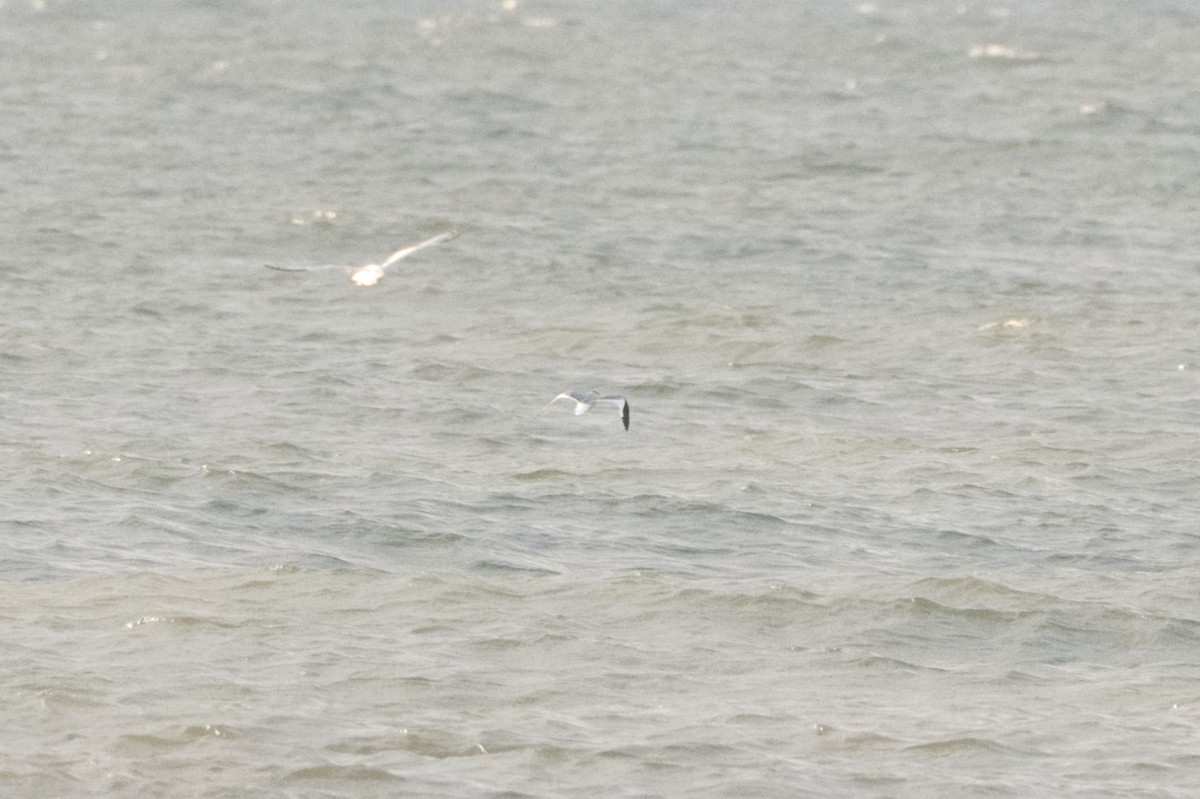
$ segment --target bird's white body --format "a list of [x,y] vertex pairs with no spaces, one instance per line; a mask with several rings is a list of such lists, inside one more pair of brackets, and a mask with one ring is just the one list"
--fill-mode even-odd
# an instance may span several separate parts
[[385,271],[384,265],[374,264],[369,264],[354,270],[350,274],[350,278],[353,283],[358,286],[374,286],[384,277]]

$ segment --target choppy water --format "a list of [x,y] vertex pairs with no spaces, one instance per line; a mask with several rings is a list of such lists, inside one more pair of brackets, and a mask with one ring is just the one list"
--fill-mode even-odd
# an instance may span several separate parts
[[[1200,538],[1197,387],[1200,314],[1200,15],[1186,2],[551,3],[69,2],[0,5],[0,496],[1,792],[8,796],[1026,796],[1189,797],[1200,788]],[[462,235],[403,263],[376,289],[356,289],[340,273],[276,273],[261,266],[364,262],[448,228]],[[628,434],[612,413],[535,412],[567,387],[625,394],[633,407]]]

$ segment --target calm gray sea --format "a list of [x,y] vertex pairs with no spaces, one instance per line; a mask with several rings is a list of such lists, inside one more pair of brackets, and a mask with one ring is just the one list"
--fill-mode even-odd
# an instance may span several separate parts
[[[789,2],[163,0],[5,0],[0,6],[0,699],[0,795],[15,797],[1196,797],[1200,784],[1200,9],[1183,0],[800,0]],[[397,247],[449,229],[459,237],[400,262],[376,288],[355,288],[341,271],[280,272],[263,268],[376,262]],[[576,417],[565,402],[537,411],[567,388],[625,395],[632,409],[628,433],[611,407]]]

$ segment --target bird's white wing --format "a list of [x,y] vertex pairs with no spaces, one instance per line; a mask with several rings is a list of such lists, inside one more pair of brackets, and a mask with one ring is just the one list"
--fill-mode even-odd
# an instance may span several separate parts
[[318,271],[333,269],[347,270],[353,268],[343,265],[324,265],[293,267],[279,266],[271,264],[264,264],[265,267],[277,271],[297,272]]
[[616,407],[619,411],[625,431],[629,429],[630,414],[628,402],[624,397],[610,395],[597,398],[591,403],[594,405],[608,405]]
[[549,408],[556,402],[563,399],[570,399],[574,400],[573,392],[563,392],[558,395],[539,411],[537,415],[539,415]]
[[456,231],[450,231],[430,238],[415,244],[404,247],[393,252],[380,266],[386,268],[400,260],[422,249],[442,243],[452,238],[456,235]]

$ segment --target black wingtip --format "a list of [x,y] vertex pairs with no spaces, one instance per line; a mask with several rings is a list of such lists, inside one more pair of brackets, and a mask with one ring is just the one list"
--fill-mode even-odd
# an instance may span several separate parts
[[622,414],[622,419],[625,431],[628,431],[630,422],[630,408],[628,402],[626,402],[623,407]]

